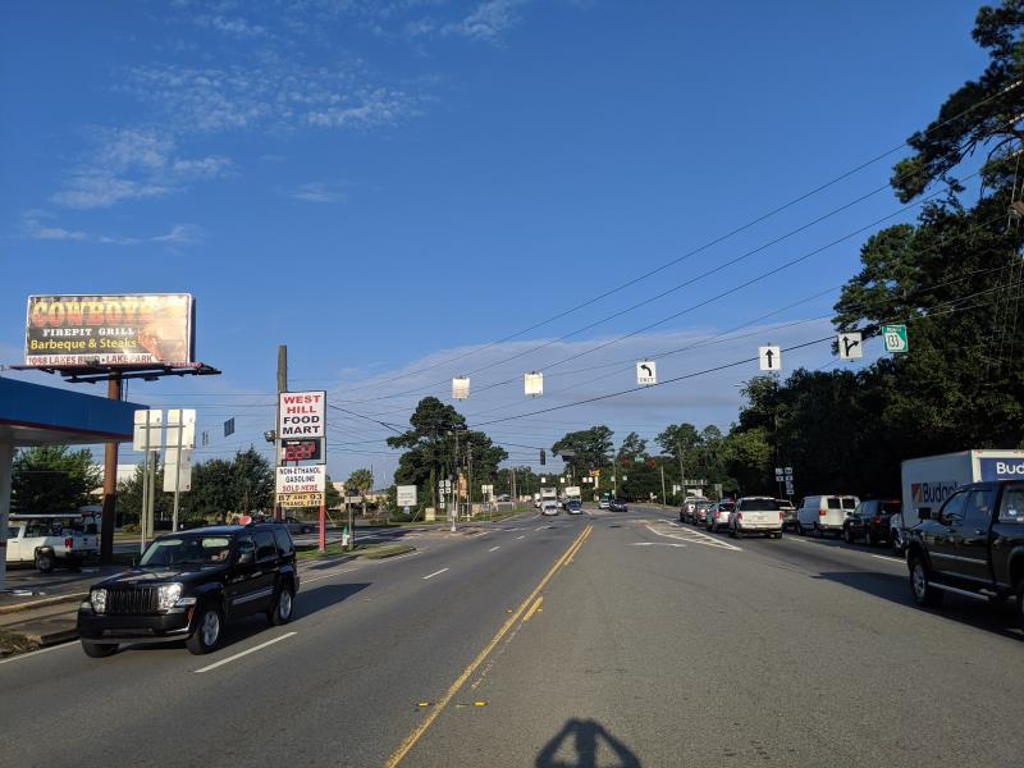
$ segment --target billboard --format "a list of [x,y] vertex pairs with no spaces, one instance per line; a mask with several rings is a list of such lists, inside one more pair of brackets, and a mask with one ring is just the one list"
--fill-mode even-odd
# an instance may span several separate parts
[[279,415],[278,436],[281,440],[292,438],[325,438],[325,413],[326,391],[308,391],[306,392],[280,392],[279,397]]
[[33,295],[28,298],[26,330],[25,366],[73,368],[95,365],[124,369],[158,366],[182,367],[194,363],[194,302],[191,294],[113,294],[109,295]]

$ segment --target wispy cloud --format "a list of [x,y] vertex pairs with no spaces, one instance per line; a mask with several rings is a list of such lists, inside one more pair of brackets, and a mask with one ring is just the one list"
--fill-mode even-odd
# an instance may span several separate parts
[[336,203],[345,202],[347,197],[338,186],[322,182],[308,182],[286,191],[285,195],[293,199],[307,202],[324,203]]
[[193,23],[201,27],[210,29],[236,37],[246,39],[261,37],[267,35],[267,29],[260,25],[254,24],[241,17],[230,17],[222,15],[201,15],[192,16]]
[[166,233],[141,237],[114,235],[105,235],[57,226],[51,221],[54,217],[52,213],[43,210],[33,209],[22,214],[22,232],[25,237],[36,240],[83,242],[104,245],[132,246],[151,244],[176,245],[192,245],[202,240],[203,231],[200,227],[190,224],[180,224],[172,226]]
[[494,41],[521,20],[517,10],[529,0],[484,0],[470,13],[458,22],[447,24],[442,30],[447,34],[455,34],[471,39],[485,41]]
[[108,207],[122,201],[159,197],[181,189],[191,180],[211,178],[225,174],[231,164],[227,158],[219,156],[185,157],[180,154],[174,138],[168,133],[150,129],[123,128],[96,131],[93,150],[67,175],[62,189],[50,197],[51,201],[64,207],[82,209]]
[[197,130],[209,132],[262,127],[295,128],[303,126],[338,128],[364,128],[395,124],[418,113],[422,99],[403,90],[376,83],[357,60],[328,67],[309,67],[268,53],[262,62],[250,65],[235,64],[223,67],[196,67],[162,64],[134,68],[128,71],[120,90],[156,106],[159,112],[179,130]]

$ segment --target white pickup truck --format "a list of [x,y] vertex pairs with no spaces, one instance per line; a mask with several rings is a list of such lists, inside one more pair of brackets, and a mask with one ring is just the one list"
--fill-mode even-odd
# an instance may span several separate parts
[[11,515],[8,524],[6,548],[6,564],[11,565],[32,563],[40,572],[50,572],[57,564],[77,569],[85,559],[98,557],[98,539],[97,524],[94,518],[77,514],[66,515],[54,514]]

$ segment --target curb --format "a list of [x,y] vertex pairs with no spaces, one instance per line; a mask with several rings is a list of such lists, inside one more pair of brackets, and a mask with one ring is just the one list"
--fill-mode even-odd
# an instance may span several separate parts
[[21,611],[25,611],[62,603],[80,601],[88,596],[89,592],[83,592],[56,596],[33,601],[29,601],[8,605],[0,606],[0,615],[8,614]]

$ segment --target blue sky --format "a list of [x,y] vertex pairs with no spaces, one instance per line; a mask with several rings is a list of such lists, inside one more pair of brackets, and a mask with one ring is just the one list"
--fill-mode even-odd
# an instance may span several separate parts
[[[429,392],[446,397],[449,376],[472,371],[474,396],[460,407],[475,424],[622,389],[634,384],[631,361],[660,351],[687,347],[841,283],[854,273],[864,233],[698,309],[693,306],[899,210],[891,192],[881,192],[735,264],[611,320],[597,322],[793,231],[884,184],[899,153],[705,251],[559,320],[480,350],[711,241],[904,140],[932,118],[944,97],[985,65],[969,34],[977,6],[962,1],[702,3],[577,0],[251,0],[244,2],[14,2],[0,10],[1,173],[0,364],[20,362],[26,297],[30,293],[189,291],[198,299],[198,357],[224,371],[220,378],[136,385],[131,398],[157,405],[199,406],[201,425],[215,436],[206,457],[244,446],[271,427],[276,345],[288,343],[293,387],[328,388],[333,402],[389,423],[403,424],[417,398]],[[490,425],[495,439],[547,447],[564,432],[598,423],[651,436],[672,420],[727,426],[737,413],[739,384],[756,371],[742,367],[591,405]],[[827,334],[832,291],[755,324],[752,335],[674,354],[658,363],[662,379],[751,356],[760,342],[798,343]],[[331,471],[337,476],[372,462],[381,480],[396,464],[381,444],[387,428],[339,412],[332,417]],[[534,369],[549,371],[545,398],[527,402],[520,382],[485,388]],[[832,364],[826,345],[790,354],[786,366]],[[239,433],[224,440],[218,424],[236,415]],[[588,350],[685,311],[624,341]],[[534,453],[512,448],[524,464]]]

